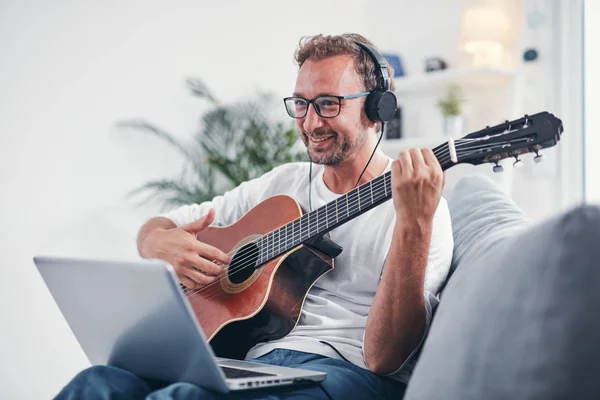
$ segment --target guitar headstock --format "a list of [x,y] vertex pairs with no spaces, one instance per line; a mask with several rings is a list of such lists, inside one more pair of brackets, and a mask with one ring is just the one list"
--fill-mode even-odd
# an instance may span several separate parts
[[474,132],[460,139],[454,140],[453,144],[449,144],[449,159],[442,160],[447,164],[444,169],[449,167],[453,164],[466,163],[476,165],[484,163],[496,164],[494,171],[499,172],[502,168],[497,162],[507,158],[516,158],[515,166],[520,166],[519,156],[528,153],[536,153],[534,160],[538,162],[542,160],[541,149],[555,146],[560,139],[563,131],[562,121],[548,112],[541,112],[530,116],[528,115],[512,121],[507,121],[501,124]]

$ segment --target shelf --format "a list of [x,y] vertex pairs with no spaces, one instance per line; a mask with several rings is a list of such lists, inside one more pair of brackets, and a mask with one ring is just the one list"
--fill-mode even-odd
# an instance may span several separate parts
[[395,78],[396,87],[395,92],[398,97],[417,94],[431,93],[443,91],[450,85],[459,85],[463,90],[472,89],[482,89],[488,87],[501,86],[510,84],[515,75],[514,71],[505,69],[488,67],[471,67],[473,68],[453,69],[449,69],[411,76]]

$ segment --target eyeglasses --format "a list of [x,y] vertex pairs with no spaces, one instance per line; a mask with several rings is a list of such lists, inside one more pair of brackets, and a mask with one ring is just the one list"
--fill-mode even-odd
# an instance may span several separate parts
[[364,92],[343,96],[335,96],[327,95],[319,96],[311,100],[296,96],[292,97],[287,97],[283,99],[288,114],[293,118],[304,118],[308,111],[309,106],[312,102],[314,108],[318,115],[324,118],[332,118],[338,116],[340,112],[342,99],[348,99],[357,98],[369,95],[372,92]]

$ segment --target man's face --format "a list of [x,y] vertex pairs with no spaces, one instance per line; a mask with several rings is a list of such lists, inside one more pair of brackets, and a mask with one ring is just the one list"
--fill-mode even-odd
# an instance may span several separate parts
[[[321,117],[315,110],[313,104],[309,105],[306,116],[296,120],[301,137],[307,149],[310,160],[316,164],[337,165],[362,148],[367,139],[369,122],[363,112],[365,97],[350,99],[342,99],[338,116],[331,118]],[[354,70],[354,66],[352,58],[348,56],[338,56],[316,62],[306,60],[299,71],[294,95],[310,100],[322,95],[342,96],[364,92],[364,87],[359,77]]]

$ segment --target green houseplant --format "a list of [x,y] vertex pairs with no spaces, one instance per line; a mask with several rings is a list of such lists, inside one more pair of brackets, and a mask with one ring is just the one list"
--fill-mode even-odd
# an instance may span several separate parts
[[272,116],[271,111],[279,105],[270,94],[260,93],[255,97],[226,104],[219,102],[204,83],[198,79],[187,79],[186,84],[192,95],[208,102],[210,109],[201,116],[198,129],[190,141],[182,141],[151,123],[143,120],[129,120],[117,122],[117,126],[123,128],[132,128],[157,137],[176,150],[184,158],[184,167],[180,176],[170,179],[152,180],[131,191],[129,195],[146,195],[142,202],[161,201],[163,208],[203,202],[250,179],[257,177],[284,163],[308,160],[304,147],[299,144],[299,138],[293,127],[293,123],[283,123]]
[[437,104],[441,111],[444,116],[453,116],[460,115],[461,113],[462,100],[460,96],[460,90],[458,86],[452,85],[448,87],[445,97],[444,97],[439,100]]
[[460,94],[460,87],[451,84],[448,88],[444,97],[437,102],[437,106],[439,107],[444,118],[444,136],[451,137],[458,137],[463,134],[464,126],[464,119],[462,113],[462,106],[463,100]]

